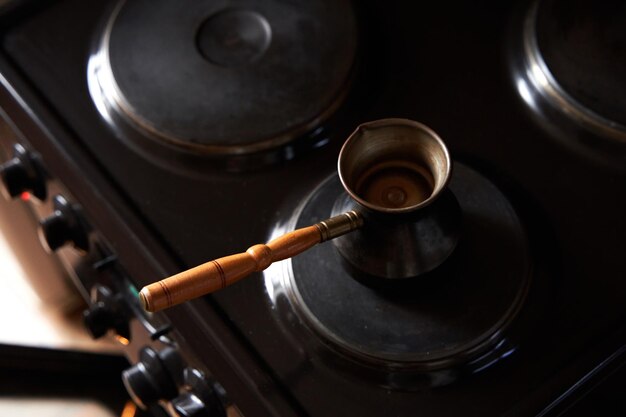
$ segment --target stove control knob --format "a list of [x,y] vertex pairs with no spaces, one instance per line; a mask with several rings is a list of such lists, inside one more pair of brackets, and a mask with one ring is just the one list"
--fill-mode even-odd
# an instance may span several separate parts
[[129,394],[135,403],[143,409],[147,409],[151,405],[161,400],[170,400],[178,395],[178,386],[182,384],[183,378],[184,363],[178,352],[173,348],[166,348],[159,352],[150,347],[146,347],[141,350],[138,363],[122,373],[123,382]]
[[66,198],[60,195],[56,195],[53,200],[53,204],[54,212],[48,217],[40,221],[40,239],[43,245],[51,252],[56,250],[67,243],[72,243],[75,248],[85,252],[89,251],[89,228],[83,217],[81,208],[78,205],[69,203]]
[[170,402],[172,407],[180,417],[226,417],[226,412],[217,392],[215,385],[210,383],[205,377],[203,373],[197,369],[187,368],[184,373],[184,384],[188,391],[182,394]]
[[129,322],[131,314],[122,294],[115,295],[109,288],[101,285],[97,285],[92,288],[91,295],[91,306],[83,312],[83,318],[85,326],[89,331],[95,340],[103,336],[110,330],[114,331],[118,340],[124,344],[128,344],[131,338],[130,331]]
[[99,303],[95,304],[88,309],[84,311],[83,316],[85,326],[89,331],[94,339],[98,339],[106,334],[108,330],[114,327],[115,317],[110,307],[100,301]]
[[0,178],[3,185],[2,192],[9,198],[15,198],[26,192],[30,193],[40,200],[45,200],[47,194],[45,181],[46,175],[38,154],[28,151],[20,144],[13,145],[14,157],[0,166]]
[[211,408],[204,403],[199,397],[192,393],[187,392],[172,400],[172,406],[179,417],[215,417],[222,416],[225,414],[219,414],[212,412]]

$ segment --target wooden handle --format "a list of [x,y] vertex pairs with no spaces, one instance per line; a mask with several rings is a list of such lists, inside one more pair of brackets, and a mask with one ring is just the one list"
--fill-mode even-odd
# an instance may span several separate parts
[[362,226],[362,218],[356,211],[350,211],[308,227],[295,230],[277,238],[266,244],[258,244],[251,247],[245,252],[220,258],[203,264],[147,286],[140,291],[139,296],[144,309],[153,312],[161,310],[221,289],[236,282],[252,273],[264,270],[274,262],[286,259],[296,255],[319,243],[345,234]]

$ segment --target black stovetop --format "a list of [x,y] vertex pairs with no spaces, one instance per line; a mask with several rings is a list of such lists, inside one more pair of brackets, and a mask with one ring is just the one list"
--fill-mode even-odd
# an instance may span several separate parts
[[[35,4],[29,2],[6,12],[2,37],[2,73],[18,94],[30,97],[35,118],[39,110],[59,128],[49,169],[71,190],[85,185],[62,165],[65,158],[77,160],[107,185],[106,189],[75,191],[95,225],[106,224],[108,211],[123,205],[127,223],[144,234],[128,235],[128,231],[103,230],[139,287],[181,269],[266,241],[276,226],[287,221],[300,203],[326,178],[334,173],[339,147],[358,123],[388,117],[415,119],[433,128],[446,142],[454,158],[482,173],[501,188],[524,220],[531,243],[534,273],[530,296],[520,315],[525,322],[512,355],[472,375],[464,375],[451,385],[404,390],[384,387],[334,358],[333,350],[313,335],[303,340],[303,322],[285,319],[270,296],[261,276],[243,281],[212,296],[173,309],[167,313],[188,347],[221,382],[246,415],[425,415],[537,415],[623,345],[625,340],[626,264],[626,175],[613,163],[605,163],[559,141],[525,103],[517,87],[524,17],[532,6],[524,2],[514,6],[497,1],[428,3],[408,2],[355,2],[360,22],[360,59],[352,93],[325,131],[328,141],[265,165],[232,169],[218,160],[213,167],[185,173],[141,155],[107,126],[90,97],[86,67],[112,4],[67,0]],[[145,239],[151,241],[133,254],[130,242]],[[46,159],[47,145],[27,137]],[[115,202],[111,208],[98,207],[99,198]],[[173,150],[171,159],[185,160]]]

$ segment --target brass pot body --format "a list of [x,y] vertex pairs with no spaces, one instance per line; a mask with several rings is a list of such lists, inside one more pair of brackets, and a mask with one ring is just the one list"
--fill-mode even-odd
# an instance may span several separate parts
[[348,139],[341,150],[338,162],[339,177],[346,193],[338,198],[333,207],[334,214],[356,209],[363,217],[365,226],[361,229],[332,241],[349,266],[364,274],[387,279],[399,279],[415,277],[431,271],[440,265],[451,255],[459,240],[461,224],[461,212],[454,196],[446,189],[452,170],[452,163],[446,146],[436,133],[421,123],[405,119],[384,119],[360,125]]

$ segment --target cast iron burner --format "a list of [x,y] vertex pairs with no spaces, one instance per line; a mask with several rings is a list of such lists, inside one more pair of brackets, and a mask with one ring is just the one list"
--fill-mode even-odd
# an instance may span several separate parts
[[521,30],[523,37],[522,41],[523,61],[516,70],[516,83],[521,96],[536,114],[547,121],[546,126],[567,144],[602,162],[609,162],[620,169],[624,169],[626,160],[626,79],[623,75],[626,71],[626,5],[619,0],[600,2],[589,0],[564,1],[560,0],[548,0],[534,3],[529,10]]
[[[327,343],[331,343],[339,352],[368,366],[398,374],[432,373],[431,384],[447,383],[454,379],[455,368],[477,369],[496,362],[496,358],[505,357],[516,347],[505,341],[507,330],[521,309],[530,285],[533,271],[526,233],[515,211],[504,195],[487,179],[469,167],[456,163],[449,187],[461,206],[463,221],[461,242],[452,256],[437,269],[422,276],[400,280],[388,280],[359,274],[347,265],[332,244],[320,245],[292,259],[287,267],[268,269],[269,294],[286,293],[295,312]],[[291,227],[299,228],[328,217],[335,203],[344,193],[337,176],[332,176],[316,189],[295,216]],[[386,374],[379,383],[397,388],[413,388],[422,383],[423,378],[414,379],[409,376],[391,379]]]
[[555,0],[540,2],[535,19],[537,44],[538,50],[554,78],[563,90],[586,108],[607,120],[626,126],[626,58],[626,3],[618,0],[601,1],[581,0],[570,1]]
[[[117,130],[124,130],[118,124],[128,123],[142,135],[181,149],[202,154],[246,154],[280,146],[312,130],[336,110],[346,95],[356,52],[356,22],[349,2],[323,1],[289,3],[272,0],[258,1],[194,1],[184,5],[169,1],[137,0],[120,2],[110,16],[90,65],[90,88],[92,96],[104,118]],[[136,134],[125,132],[133,141]]]

